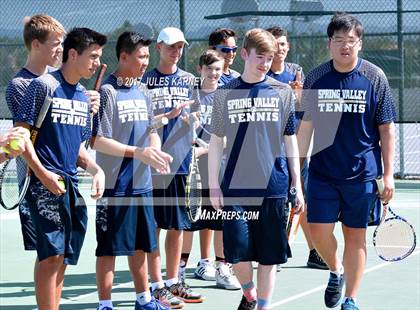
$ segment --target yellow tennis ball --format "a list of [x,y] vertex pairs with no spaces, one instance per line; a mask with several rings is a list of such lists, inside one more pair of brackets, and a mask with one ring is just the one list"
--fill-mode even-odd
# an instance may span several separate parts
[[10,148],[14,150],[18,150],[22,147],[23,147],[24,142],[23,138],[17,138],[10,141]]
[[58,182],[61,188],[64,189],[66,188],[64,180],[58,180]]
[[1,151],[6,154],[9,154],[10,153],[5,147],[1,146]]

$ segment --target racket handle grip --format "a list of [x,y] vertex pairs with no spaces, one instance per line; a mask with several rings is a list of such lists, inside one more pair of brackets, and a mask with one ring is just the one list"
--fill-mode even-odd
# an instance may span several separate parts
[[381,194],[383,193],[384,189],[384,184],[382,176],[381,176],[377,178],[376,177],[376,182],[378,190],[378,193]]
[[300,82],[302,81],[302,67],[298,67],[296,73],[295,81]]

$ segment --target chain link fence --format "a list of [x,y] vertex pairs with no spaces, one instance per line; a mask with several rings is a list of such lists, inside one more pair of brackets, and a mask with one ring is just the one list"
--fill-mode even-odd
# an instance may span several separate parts
[[[208,36],[216,27],[229,27],[237,32],[240,45],[244,33],[250,28],[257,27],[282,26],[288,30],[291,44],[288,61],[299,63],[306,72],[328,59],[326,27],[334,11],[346,11],[358,17],[364,25],[365,31],[362,56],[381,67],[385,72],[389,79],[397,105],[398,114],[397,135],[397,153],[395,163],[395,172],[402,177],[420,177],[420,112],[419,108],[420,90],[420,1],[406,0],[350,0],[346,1],[332,0],[301,1],[293,0],[105,0],[98,1],[87,0],[1,0],[0,5],[2,16],[0,23],[0,105],[1,132],[11,126],[10,117],[5,100],[4,93],[8,82],[19,69],[26,63],[26,52],[22,40],[23,17],[41,13],[46,13],[55,17],[68,29],[77,26],[89,27],[108,35],[109,42],[105,48],[102,61],[108,64],[111,72],[116,67],[115,45],[118,35],[125,30],[133,29],[155,39],[159,31],[166,26],[175,26],[183,29],[190,44],[185,50],[183,59],[180,67],[195,74],[199,55],[206,49]],[[150,69],[157,64],[158,58],[153,45],[151,51]],[[238,55],[235,61],[233,68],[241,72],[243,63]],[[84,85],[92,88],[91,81],[83,81]]]

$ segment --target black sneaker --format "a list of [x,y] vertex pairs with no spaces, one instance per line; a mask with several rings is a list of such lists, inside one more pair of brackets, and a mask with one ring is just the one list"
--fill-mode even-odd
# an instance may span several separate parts
[[316,249],[312,249],[309,254],[308,260],[307,262],[307,266],[311,268],[321,269],[324,270],[328,270],[329,268],[322,258],[317,252]]
[[255,310],[256,308],[257,302],[256,300],[254,301],[249,302],[243,294],[241,302],[237,310]]
[[342,274],[338,276],[330,271],[330,275],[327,287],[325,291],[324,300],[326,307],[331,308],[337,307],[339,304],[341,300],[342,296],[342,292],[344,284],[344,275]]

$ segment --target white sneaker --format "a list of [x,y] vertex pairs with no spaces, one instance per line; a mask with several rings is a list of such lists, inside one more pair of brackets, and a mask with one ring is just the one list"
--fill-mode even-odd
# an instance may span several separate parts
[[230,265],[226,264],[220,264],[218,268],[216,270],[216,286],[224,289],[231,290],[237,290],[241,289],[241,286],[239,282],[235,276],[234,276],[230,267]]
[[212,263],[212,262],[205,260],[207,261],[201,261],[198,263],[194,273],[195,278],[196,278],[207,281],[214,281],[216,278],[216,270]]

